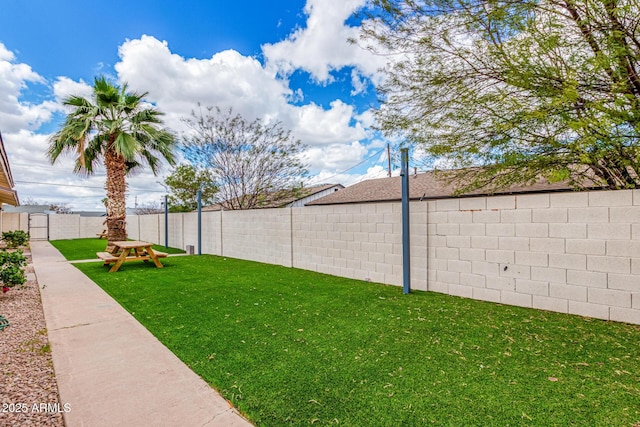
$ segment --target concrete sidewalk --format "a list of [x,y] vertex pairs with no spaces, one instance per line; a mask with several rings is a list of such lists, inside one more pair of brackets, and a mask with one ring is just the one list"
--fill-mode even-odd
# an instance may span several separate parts
[[66,427],[90,426],[252,426],[221,397],[100,288],[82,273],[66,261],[58,251],[47,241],[31,241],[34,268],[41,291],[46,323],[60,396],[61,410],[67,403],[69,411],[64,413]]

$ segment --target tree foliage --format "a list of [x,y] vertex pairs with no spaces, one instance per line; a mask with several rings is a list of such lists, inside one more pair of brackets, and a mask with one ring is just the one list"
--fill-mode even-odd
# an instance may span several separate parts
[[304,147],[301,142],[292,137],[291,132],[283,129],[280,122],[268,124],[259,119],[248,121],[239,114],[234,114],[231,109],[225,112],[218,108],[209,107],[192,112],[192,117],[184,120],[191,130],[183,139],[185,157],[194,164],[210,170],[218,187],[222,207],[231,210],[256,208],[267,194],[276,194],[281,190],[293,187],[306,173],[306,166],[301,162],[300,154]]
[[63,125],[50,139],[48,155],[53,164],[62,154],[71,153],[77,154],[74,173],[91,175],[101,163],[106,168],[107,216],[108,241],[126,240],[126,183],[125,176],[140,167],[147,166],[156,174],[159,170],[162,157],[170,164],[174,164],[173,150],[175,143],[174,136],[162,127],[161,117],[162,113],[142,101],[146,95],[127,91],[127,84],[119,86],[102,77],[95,77],[92,100],[77,96],[69,96],[63,104],[71,109]]
[[170,193],[168,199],[170,212],[187,212],[197,210],[197,196],[198,190],[201,190],[201,201],[203,205],[209,205],[215,203],[216,195],[218,190],[213,175],[210,170],[205,169],[199,170],[194,166],[189,164],[181,164],[175,168],[173,172],[166,178],[164,182]]
[[568,179],[575,187],[603,185],[611,189],[640,187],[640,153],[638,141],[640,130],[640,4],[635,0],[374,0],[375,5],[363,27],[363,38],[374,51],[391,53],[387,77],[380,87],[384,102],[378,113],[379,127],[390,134],[400,133],[413,143],[426,147],[428,154],[452,167],[485,166],[464,171],[462,190],[469,190],[480,187],[499,188],[515,183],[531,183],[541,176],[554,180]]

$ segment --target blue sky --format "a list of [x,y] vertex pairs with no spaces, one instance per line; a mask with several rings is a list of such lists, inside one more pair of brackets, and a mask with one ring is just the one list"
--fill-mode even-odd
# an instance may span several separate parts
[[44,0],[3,0],[2,12],[3,20],[1,31],[2,39],[7,47],[19,53],[19,59],[45,75],[52,77],[65,75],[71,78],[90,80],[101,65],[112,66],[117,62],[117,47],[127,39],[135,39],[145,34],[169,41],[173,49],[182,56],[204,58],[222,50],[233,49],[244,55],[253,56],[260,55],[262,44],[276,42],[285,38],[296,25],[304,25],[303,1],[290,0],[279,2],[228,2],[202,1],[180,2],[161,0],[113,0],[101,7],[96,4],[80,0],[61,0],[54,3]]
[[[104,172],[88,179],[72,175],[72,157],[51,167],[46,159],[47,138],[59,125],[64,115],[60,100],[71,94],[90,96],[89,86],[96,75],[104,74],[121,82],[126,81],[132,90],[149,92],[149,100],[165,113],[167,126],[180,133],[182,121],[198,103],[232,109],[250,119],[259,117],[279,120],[309,147],[304,154],[312,176],[311,183],[332,182],[348,185],[366,178],[386,176],[386,161],[381,154],[363,161],[381,151],[386,143],[372,128],[376,95],[373,82],[382,78],[378,73],[384,59],[346,41],[359,33],[352,14],[364,6],[366,0],[309,0],[222,2],[213,1],[115,0],[102,4],[77,0],[3,0],[0,33],[0,127],[20,198],[69,204],[74,209],[94,210],[100,208],[103,196]],[[163,195],[162,178],[172,170],[165,168],[159,177],[144,173],[130,180],[128,205],[157,203]]]

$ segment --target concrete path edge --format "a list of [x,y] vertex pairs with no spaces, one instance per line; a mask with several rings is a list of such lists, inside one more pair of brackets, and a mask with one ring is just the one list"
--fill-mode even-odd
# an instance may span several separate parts
[[68,262],[48,241],[32,241],[31,248],[34,268],[40,290],[62,408],[70,409],[63,414],[66,427],[87,426],[168,426],[247,427],[252,426],[213,389],[161,343],[132,316],[91,280]]

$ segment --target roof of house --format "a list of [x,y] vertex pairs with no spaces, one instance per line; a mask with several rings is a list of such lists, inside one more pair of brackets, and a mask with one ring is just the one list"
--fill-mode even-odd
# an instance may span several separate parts
[[15,206],[19,206],[19,202],[17,192],[13,189],[14,183],[4,145],[1,134],[0,135],[0,203],[4,203]]
[[[367,180],[308,203],[306,206],[372,202],[401,201],[402,182],[400,176]],[[412,174],[409,179],[409,198],[414,200],[423,199],[432,199],[456,197],[455,193],[456,187],[433,171],[424,173]],[[475,190],[464,194],[464,196],[481,196],[491,194],[495,195],[540,192],[565,191],[574,189],[566,182],[560,182],[552,183],[545,179],[541,179],[530,185],[513,185],[505,189],[489,192],[485,189]]]
[[[277,192],[267,194],[263,201],[256,208],[260,209],[284,207],[294,202],[321,192],[336,186],[344,188],[341,184],[323,184],[315,186],[299,188],[292,190],[284,190]],[[222,204],[219,203],[214,205],[203,207],[201,211],[218,211],[222,210]]]

